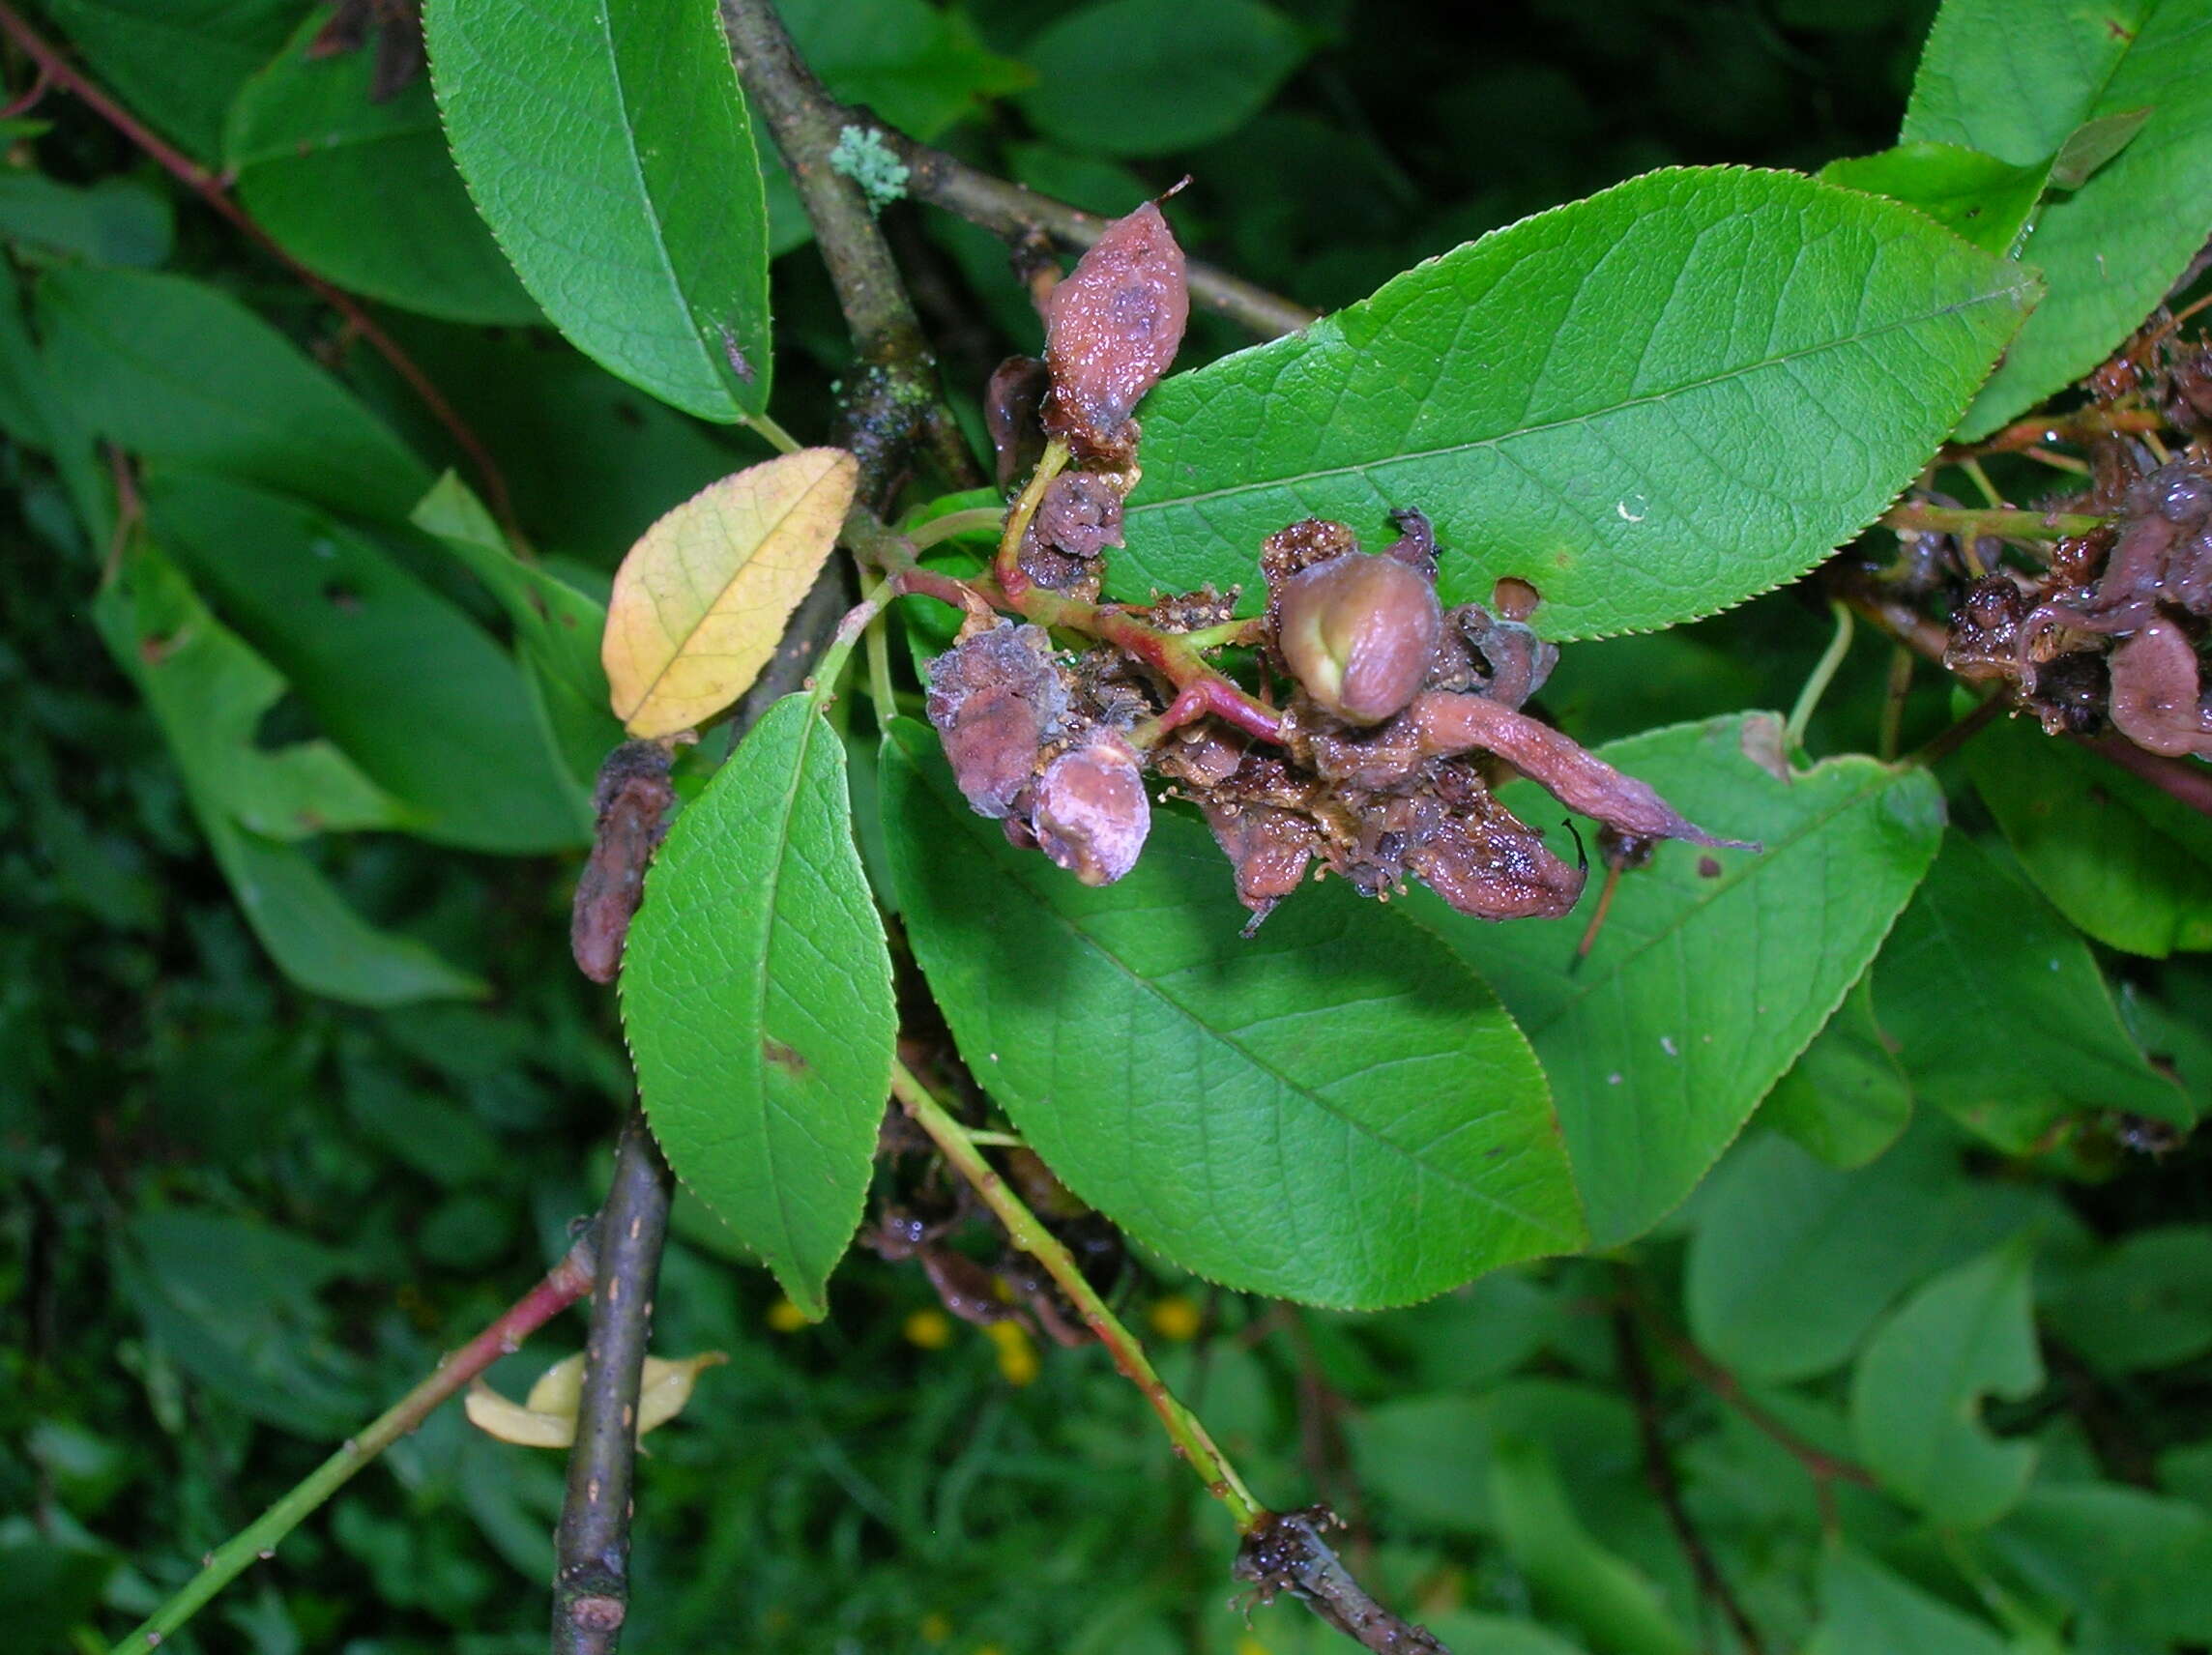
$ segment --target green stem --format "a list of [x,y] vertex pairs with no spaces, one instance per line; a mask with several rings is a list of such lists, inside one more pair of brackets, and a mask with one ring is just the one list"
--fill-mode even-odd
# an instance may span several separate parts
[[1250,1534],[1269,1514],[1255,1499],[1200,1421],[1173,1396],[1148,1359],[1140,1343],[1110,1310],[1063,1244],[1030,1210],[984,1157],[975,1139],[908,1069],[894,1063],[891,1090],[908,1114],[932,1138],[948,1162],[976,1191],[1004,1228],[1011,1242],[1036,1260],[1108,1350],[1120,1371],[1139,1388],[1161,1421],[1172,1443],[1214,1497],[1226,1507],[1240,1534]]
[[428,1414],[560,1312],[591,1292],[595,1268],[590,1244],[581,1241],[533,1289],[357,1436],[346,1440],[336,1452],[244,1529],[208,1554],[198,1573],[134,1631],[114,1645],[109,1655],[146,1655],[163,1642],[254,1561],[269,1558],[281,1540],[388,1447],[419,1427]]
[[1785,749],[1793,752],[1802,748],[1805,730],[1814,711],[1848,653],[1853,630],[1852,612],[1840,601],[1831,599],[1830,606],[1835,619],[1835,631],[1830,643],[1806,682],[1786,724]]
[[1892,529],[1948,534],[1970,537],[1988,535],[2011,539],[2047,540],[2091,533],[2106,522],[2101,516],[2074,513],[2048,513],[2025,509],[1968,509],[1911,504],[1896,506],[1882,515],[1881,522]]
[[744,417],[743,422],[767,441],[781,454],[787,455],[800,451],[801,445],[769,415],[764,412]]
[[833,695],[845,662],[854,648],[874,622],[879,621],[888,582],[880,581],[864,592],[860,602],[846,614],[839,623],[829,646],[812,665],[809,691],[810,699],[817,711],[827,707]]
[[1030,588],[1030,579],[1020,566],[1019,556],[1023,538],[1048,486],[1072,457],[1066,443],[1057,438],[1050,441],[1033,476],[1011,510],[1006,515],[993,571],[999,587],[1010,598],[1017,598]]
[[1960,467],[1975,484],[1990,508],[2004,508],[2005,502],[1989,478],[1979,459],[1970,456],[1960,460]]
[[998,506],[958,509],[920,524],[908,534],[907,538],[912,549],[917,552],[965,533],[1002,528],[1005,515],[1005,508]]
[[871,697],[875,704],[875,714],[879,730],[885,729],[897,712],[895,688],[892,681],[888,637],[888,614],[879,614],[866,629],[865,642]]

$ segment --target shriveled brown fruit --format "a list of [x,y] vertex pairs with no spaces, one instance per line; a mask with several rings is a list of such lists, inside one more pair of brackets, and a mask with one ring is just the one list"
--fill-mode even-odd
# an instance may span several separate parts
[[1619,771],[1560,732],[1479,696],[1434,691],[1418,696],[1409,712],[1428,752],[1441,755],[1478,749],[1498,755],[1571,808],[1628,834],[1649,839],[1679,839],[1713,847],[1759,850],[1757,843],[1719,839],[1683,818],[1649,784]]
[[1054,290],[1046,306],[1046,360],[1053,385],[1043,416],[1046,431],[1068,442],[1078,457],[1120,460],[1134,448],[1134,433],[1127,424],[1134,407],[1172,363],[1188,319],[1188,301],[1183,255],[1156,204],[1148,203],[1112,224]]
[[2170,757],[2193,755],[2212,757],[2212,710],[2202,694],[2202,667],[2189,636],[2171,621],[2161,616],[2119,644],[2110,656],[2110,718],[2116,729],[2141,749]]
[[1100,579],[1098,560],[1106,547],[1122,545],[1122,484],[1118,477],[1098,472],[1063,472],[1050,482],[1025,535],[1020,553],[1021,568],[1037,586],[1095,598]]
[[1216,842],[1233,866],[1239,901],[1255,915],[1255,923],[1297,887],[1320,843],[1319,828],[1308,818],[1291,810],[1257,804],[1239,805],[1207,801],[1201,806]]
[[1395,558],[1349,552],[1292,575],[1282,586],[1277,606],[1277,644],[1284,661],[1316,705],[1354,724],[1373,724],[1400,713],[1421,688],[1441,632],[1442,617],[1432,578]]
[[1135,866],[1150,830],[1150,801],[1134,752],[1120,738],[1108,735],[1056,757],[1037,779],[1030,823],[1040,847],[1051,859],[1089,886],[1103,886],[1121,879]]
[[1581,895],[1586,875],[1585,869],[1568,866],[1549,850],[1540,835],[1486,793],[1472,799],[1405,854],[1406,865],[1452,908],[1471,916],[1493,920],[1557,917],[1571,912]]
[[976,814],[995,819],[1007,817],[1036,772],[1044,744],[1060,733],[1068,714],[1068,695],[1042,627],[1003,623],[957,645],[931,664],[927,713],[940,735],[957,784]]

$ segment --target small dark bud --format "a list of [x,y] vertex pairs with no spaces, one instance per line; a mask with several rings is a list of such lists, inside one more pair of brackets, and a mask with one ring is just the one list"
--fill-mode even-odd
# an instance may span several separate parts
[[1596,835],[1600,861],[1610,870],[1616,872],[1638,871],[1649,865],[1661,840],[1628,833],[1609,825],[1601,825]]
[[1046,359],[1054,385],[1044,415],[1047,431],[1069,442],[1079,456],[1121,458],[1133,448],[1133,434],[1125,429],[1135,405],[1165,373],[1178,349],[1189,315],[1183,255],[1157,205],[1148,203],[1111,225],[1054,290],[1046,307]]
[[2110,692],[2110,680],[2106,656],[2101,652],[2086,650],[2062,653],[2035,669],[2031,702],[2047,734],[2096,735],[2105,728]]
[[2022,670],[2022,626],[2029,607],[2023,594],[2010,578],[2001,574],[1985,577],[1969,587],[1953,619],[1943,656],[1943,667],[1968,682],[2019,678]]
[[1036,784],[1031,821],[1040,848],[1058,864],[1089,886],[1104,886],[1123,878],[1136,864],[1150,830],[1150,801],[1134,753],[1117,738],[1108,737],[1060,755],[1044,769]]
[[1067,689],[1052,657],[1048,636],[1041,628],[1002,624],[966,641],[931,663],[927,713],[940,735],[957,783],[974,810],[988,818],[1006,818],[1035,772],[1043,744],[1060,732],[1068,709]]
[[1350,553],[1294,575],[1282,588],[1278,609],[1278,646],[1286,664],[1317,705],[1349,722],[1370,725],[1400,712],[1420,689],[1441,630],[1441,613],[1432,581],[1396,559]]

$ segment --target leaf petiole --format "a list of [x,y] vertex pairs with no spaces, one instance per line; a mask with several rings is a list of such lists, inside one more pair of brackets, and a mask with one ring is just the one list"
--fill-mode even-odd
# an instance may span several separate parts
[[1784,736],[1785,751],[1795,752],[1802,749],[1805,730],[1821,698],[1848,653],[1853,631],[1853,616],[1849,608],[1840,601],[1831,599],[1830,606],[1835,619],[1835,633],[1805,683],[1786,724]]
[[1001,1222],[1012,1243],[1038,1262],[1111,1354],[1119,1370],[1139,1388],[1159,1417],[1172,1443],[1215,1498],[1226,1507],[1240,1535],[1250,1533],[1270,1515],[1256,1500],[1200,1421],[1167,1389],[1137,1339],[1105,1303],[1064,1245],[1033,1213],[981,1153],[978,1138],[954,1118],[910,1070],[894,1061],[891,1091],[909,1117],[927,1133],[955,1171],[972,1185]]

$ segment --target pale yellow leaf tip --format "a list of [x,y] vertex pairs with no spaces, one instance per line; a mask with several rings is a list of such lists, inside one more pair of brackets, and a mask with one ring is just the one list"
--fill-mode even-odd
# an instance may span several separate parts
[[601,648],[613,711],[633,737],[655,740],[694,727],[727,708],[751,685],[772,654],[786,624],[831,552],[857,488],[858,461],[846,450],[819,447],[773,458],[713,483],[656,521],[629,551],[615,578]]
[[[568,1449],[573,1443],[580,1402],[584,1358],[580,1351],[557,1362],[537,1379],[523,1404],[517,1404],[490,1388],[480,1377],[473,1381],[463,1404],[470,1422],[500,1440],[526,1446]],[[710,1351],[685,1359],[646,1358],[638,1402],[637,1432],[640,1437],[676,1417],[688,1402],[700,1372],[729,1361],[725,1352]]]

